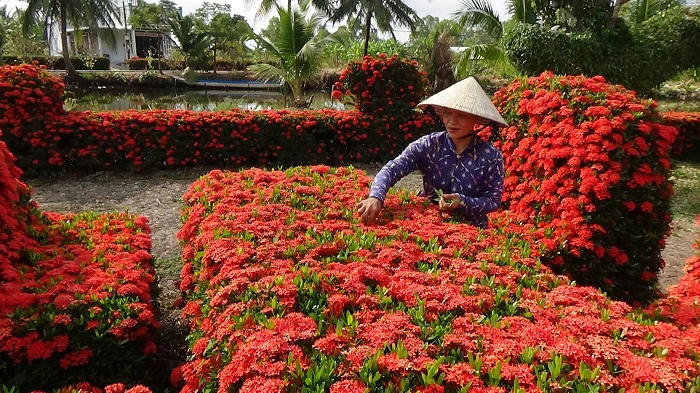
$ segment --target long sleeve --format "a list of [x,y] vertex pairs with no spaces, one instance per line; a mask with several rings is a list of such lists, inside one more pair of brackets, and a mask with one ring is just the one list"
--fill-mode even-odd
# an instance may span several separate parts
[[389,189],[401,179],[410,173],[420,168],[421,164],[425,157],[429,148],[429,136],[425,136],[408,145],[408,147],[396,158],[388,162],[379,172],[372,183],[369,196],[377,198],[383,202]]
[[489,161],[483,180],[483,190],[478,196],[470,197],[463,194],[458,194],[462,200],[462,204],[457,210],[458,213],[467,216],[480,216],[497,210],[500,206],[503,191],[504,173],[504,167],[502,153],[498,152]]

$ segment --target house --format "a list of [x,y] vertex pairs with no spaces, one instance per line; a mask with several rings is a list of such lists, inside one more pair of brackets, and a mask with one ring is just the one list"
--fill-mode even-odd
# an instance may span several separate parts
[[[111,67],[124,68],[128,59],[135,57],[148,57],[149,49],[154,57],[160,52],[163,57],[168,58],[176,46],[168,25],[155,25],[137,28],[128,24],[129,17],[136,4],[130,0],[126,3],[122,2],[120,15],[114,16],[115,26],[112,27],[113,39],[107,27],[102,27],[96,30],[90,30],[84,27],[76,29],[68,24],[67,30],[69,50],[71,54],[89,54],[97,56],[105,56],[110,58]],[[59,24],[55,22],[49,25],[49,50],[51,55],[56,56],[62,55],[62,48]]]

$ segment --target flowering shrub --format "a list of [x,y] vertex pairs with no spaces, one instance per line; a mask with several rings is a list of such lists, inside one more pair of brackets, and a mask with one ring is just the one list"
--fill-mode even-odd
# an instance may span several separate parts
[[65,85],[60,79],[52,76],[43,68],[39,68],[29,64],[23,64],[15,66],[0,66],[0,124],[6,135],[9,131],[13,136],[20,136],[26,127],[39,126],[42,118],[49,118],[63,114],[63,96]]
[[334,98],[341,99],[344,94],[348,94],[353,101],[357,110],[365,114],[388,119],[389,123],[409,121],[414,116],[413,111],[419,102],[424,99],[428,83],[426,73],[419,70],[417,62],[399,59],[397,55],[390,57],[381,53],[377,59],[366,55],[362,62],[350,62],[335,84]]
[[69,214],[41,213],[29,199],[30,195],[26,186],[18,180],[20,173],[4,143],[0,141],[0,254],[0,381],[9,386],[16,385],[21,391],[52,386],[82,380],[105,381],[117,378],[125,380],[144,373],[137,368],[146,355],[156,351],[151,336],[157,326],[151,301],[150,288],[154,281],[154,272],[150,264],[150,237],[145,218],[116,213],[103,215],[88,213],[77,215]]
[[[687,261],[685,269],[686,273],[681,279],[679,283],[669,288],[668,296],[655,304],[654,307],[650,307],[650,311],[668,318],[676,325],[682,328],[697,329],[700,321],[700,232],[699,236],[694,246],[698,250],[698,254]],[[697,224],[700,228],[700,215],[697,218]]]
[[183,227],[178,235],[183,242],[182,288],[188,301],[182,314],[190,325],[190,361],[173,373],[173,381],[184,383],[183,392],[208,391],[264,392],[313,391],[348,392],[419,392],[589,391],[610,392],[654,389],[688,391],[699,386],[696,358],[700,337],[694,329],[683,332],[668,323],[658,323],[632,310],[624,303],[611,301],[595,289],[575,287],[539,263],[540,256],[554,252],[561,239],[506,213],[496,213],[491,229],[481,230],[468,225],[445,222],[436,209],[406,192],[389,194],[379,225],[361,225],[351,209],[354,203],[365,196],[368,177],[352,169],[317,166],[270,172],[254,169],[236,173],[214,171],[193,184],[184,196]]
[[496,93],[494,100],[510,127],[502,131],[495,144],[504,153],[506,172],[503,199],[506,208],[529,217],[538,226],[550,225],[554,231],[569,233],[561,254],[548,262],[556,272],[565,272],[579,283],[598,287],[616,299],[646,302],[653,298],[658,272],[663,266],[661,253],[670,223],[669,202],[673,192],[668,176],[671,165],[668,154],[677,132],[675,128],[660,124],[654,101],[638,99],[634,93],[618,85],[610,85],[602,77],[556,76],[550,73],[544,73],[538,77],[517,80]]
[[[102,389],[94,386],[88,383],[83,382],[62,387],[51,391],[53,393],[152,393],[151,389],[142,385],[136,385],[128,389],[123,383],[117,383],[109,385]],[[36,391],[32,393],[46,393],[41,391]]]
[[[12,91],[14,84],[0,85],[0,91],[7,95],[0,96],[0,127],[11,132],[4,137],[9,147],[17,156],[19,166],[26,170],[67,169],[82,171],[127,168],[137,169],[202,164],[292,165],[318,163],[375,162],[392,158],[401,151],[408,142],[430,131],[434,123],[429,117],[419,115],[404,120],[387,123],[384,118],[352,111],[252,111],[202,112],[180,111],[63,112],[60,99],[64,87],[57,79],[30,65],[0,68],[0,78],[16,81],[21,85],[38,86],[37,79],[51,88],[51,94],[44,96],[41,102],[50,102],[49,109],[37,105],[36,89],[19,87]],[[22,105],[5,97],[22,97]]]
[[689,113],[683,112],[668,112],[663,114],[663,118],[671,125],[677,128],[679,133],[672,148],[672,153],[675,158],[695,160],[700,160],[700,113],[696,112]]

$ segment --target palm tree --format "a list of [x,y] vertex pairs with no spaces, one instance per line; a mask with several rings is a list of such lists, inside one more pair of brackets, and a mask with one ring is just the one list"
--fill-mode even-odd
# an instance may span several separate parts
[[[463,28],[478,28],[491,37],[491,42],[471,45],[456,55],[455,63],[455,74],[461,78],[465,77],[472,62],[480,62],[504,73],[509,74],[515,73],[515,69],[508,59],[500,42],[504,29],[504,25],[489,0],[461,0],[461,9],[452,15]],[[513,16],[514,20],[526,23],[536,23],[536,11],[531,0],[511,0],[508,4],[509,11]]]
[[27,7],[24,14],[23,27],[24,32],[28,33],[33,26],[41,26],[45,29],[51,22],[58,22],[60,28],[62,52],[69,79],[79,79],[80,77],[71,63],[68,44],[67,25],[69,21],[76,30],[81,27],[86,27],[97,30],[107,28],[113,42],[115,36],[112,27],[116,25],[115,18],[118,14],[118,5],[112,0],[27,0]]
[[[256,17],[259,17],[267,15],[274,9],[276,9],[279,5],[279,0],[262,0],[260,4],[256,13]],[[330,6],[329,0],[297,0],[297,4],[299,4],[302,9],[308,8],[308,5],[311,4],[318,9],[323,11],[327,11]],[[257,3],[258,0],[245,0],[246,6],[250,7],[252,4]],[[292,8],[292,0],[287,0],[287,12],[291,12]]]
[[197,31],[195,19],[189,15],[183,17],[179,13],[175,13],[168,21],[171,30],[177,41],[177,47],[184,57],[187,65],[189,65],[192,58],[199,56],[204,53],[208,45],[208,37],[206,32]]
[[276,60],[275,64],[257,64],[249,66],[249,70],[253,72],[256,78],[266,81],[273,80],[279,80],[289,85],[295,101],[295,105],[300,106],[304,103],[302,99],[302,84],[310,80],[319,71],[321,62],[320,45],[331,38],[318,39],[316,32],[322,21],[322,15],[316,14],[306,17],[305,12],[297,10],[289,12],[277,5],[280,32],[273,37],[263,37],[257,34],[253,34],[254,38],[262,48],[266,50]]
[[365,32],[363,56],[367,56],[372,24],[372,18],[376,19],[377,25],[380,30],[393,34],[392,24],[395,23],[401,26],[408,26],[411,30],[415,30],[418,19],[418,14],[401,0],[344,0],[336,7],[327,7],[327,11],[330,15],[330,21],[334,23],[339,22],[344,19],[355,16],[364,18]]
[[626,3],[622,9],[622,12],[628,21],[632,22],[632,24],[637,25],[642,23],[658,13],[673,7],[680,7],[681,5],[678,0],[633,0]]

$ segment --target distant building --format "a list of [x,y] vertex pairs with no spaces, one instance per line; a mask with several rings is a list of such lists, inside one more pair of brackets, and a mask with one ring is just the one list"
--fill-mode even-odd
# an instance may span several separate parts
[[[134,57],[147,57],[150,50],[154,57],[159,53],[167,59],[176,47],[169,26],[165,25],[156,25],[143,28],[136,28],[123,21],[128,21],[135,4],[130,0],[128,4],[123,2],[120,8],[120,15],[114,16],[115,26],[111,26],[114,33],[114,44],[109,43],[109,29],[105,26],[98,29],[100,31],[91,31],[85,28],[76,29],[69,25],[67,26],[69,53],[74,54],[89,54],[99,56],[106,56],[110,58],[110,62],[114,67],[123,68],[127,60]],[[62,48],[59,24],[55,22],[49,26],[49,46],[50,54],[54,56],[62,56]]]

